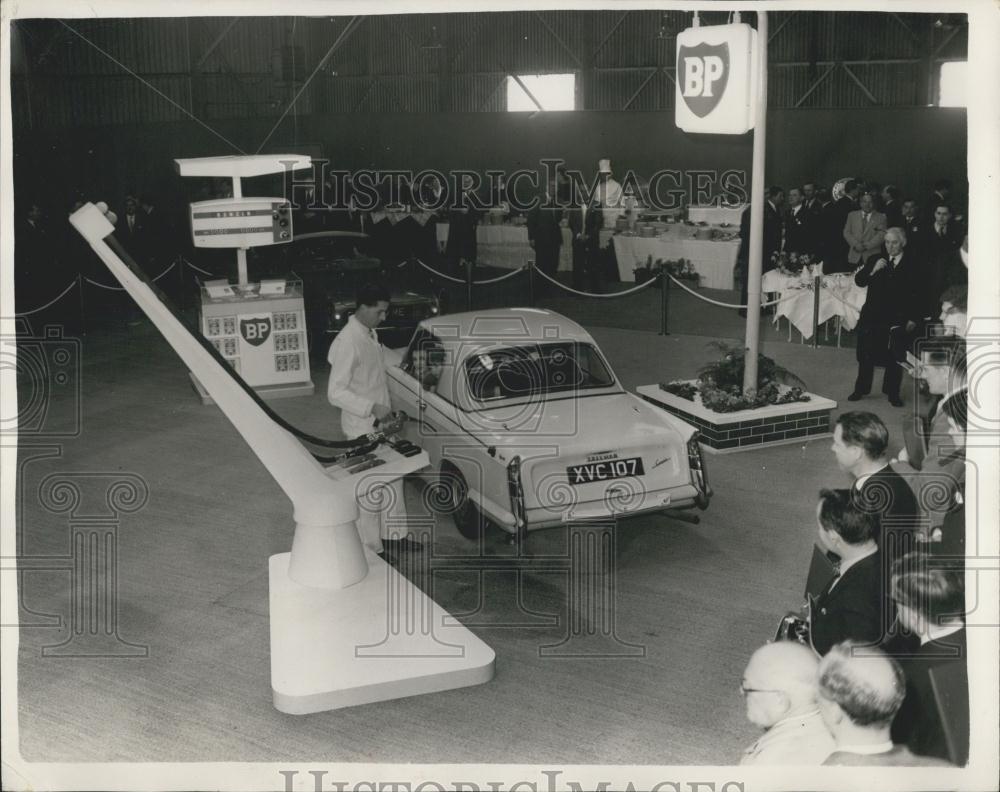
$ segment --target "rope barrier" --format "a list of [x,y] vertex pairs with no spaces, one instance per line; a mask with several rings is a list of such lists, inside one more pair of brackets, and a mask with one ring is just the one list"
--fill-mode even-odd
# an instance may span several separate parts
[[45,310],[64,297],[73,287],[77,285],[78,280],[74,279],[60,294],[45,305],[28,311],[19,312],[14,315],[18,316],[28,316]]
[[[82,279],[93,285],[107,290],[116,291],[125,291],[125,289],[121,287],[108,286],[95,281],[89,278],[85,277]],[[151,278],[151,282],[155,282],[167,275],[175,266],[176,262],[173,262],[162,272],[158,276]]]
[[656,282],[657,278],[652,278],[641,284],[632,288],[612,293],[600,294],[579,291],[565,285],[550,276],[541,270],[535,265],[534,270],[544,278],[555,285],[567,291],[584,297],[609,299],[628,295],[637,292],[650,286]]
[[215,278],[216,276],[212,273],[200,268],[193,264],[185,260],[185,262],[189,268],[208,276]]
[[[739,309],[747,309],[748,305],[726,303],[712,299],[698,293],[685,285],[673,276],[668,273],[668,277],[679,286],[693,295],[704,301],[721,307]],[[759,307],[768,307],[791,299],[795,299],[800,296],[796,294],[761,303]]]
[[443,279],[456,283],[464,285],[467,281],[457,278],[439,272],[426,264],[418,258],[416,260],[419,265],[433,274]]
[[472,281],[473,285],[482,285],[496,283],[510,278],[527,270],[527,264],[517,269],[500,276],[490,279],[476,281]]

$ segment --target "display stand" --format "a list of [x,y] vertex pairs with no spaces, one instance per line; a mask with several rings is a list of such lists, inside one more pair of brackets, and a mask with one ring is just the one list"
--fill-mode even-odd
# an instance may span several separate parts
[[[315,389],[311,378],[301,281],[287,281],[282,288],[283,294],[261,295],[259,284],[251,284],[242,292],[230,289],[212,295],[213,287],[202,285],[200,329],[203,335],[263,399],[313,395]],[[191,381],[203,404],[213,404],[212,397],[192,372]]]

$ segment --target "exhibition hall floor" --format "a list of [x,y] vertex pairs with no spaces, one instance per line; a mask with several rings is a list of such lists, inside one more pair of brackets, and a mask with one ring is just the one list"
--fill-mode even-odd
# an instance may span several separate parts
[[[697,526],[660,515],[623,520],[616,529],[615,637],[598,657],[585,646],[570,656],[547,657],[539,648],[565,640],[568,574],[528,558],[515,573],[481,573],[475,544],[461,538],[447,516],[431,522],[434,540],[421,559],[437,602],[453,613],[476,613],[465,620],[497,653],[495,680],[483,686],[299,717],[280,714],[271,704],[268,645],[268,556],[289,550],[293,528],[290,504],[218,409],[201,406],[177,357],[149,323],[93,332],[82,341],[80,433],[70,438],[25,437],[20,447],[21,610],[19,692],[21,750],[30,761],[316,761],[329,762],[733,764],[757,733],[746,721],[738,684],[749,653],[773,635],[778,618],[799,604],[815,532],[814,504],[819,487],[845,485],[825,439],[707,459],[715,498]],[[74,524],[100,513],[116,539],[117,636],[99,656],[51,656],[73,625],[68,557]],[[593,334],[627,388],[692,375],[707,359],[709,337],[592,326]],[[805,380],[812,391],[841,401],[849,391],[855,368],[853,350],[771,341],[762,350]],[[277,410],[301,427],[329,436],[339,424],[325,399],[326,370],[315,373],[316,395],[273,403]],[[533,533],[527,549],[538,557],[564,551],[566,530]],[[145,504],[101,499],[122,478],[149,488]],[[53,477],[74,481],[85,500],[71,508],[49,489]],[[485,558],[514,553],[494,528],[482,544]],[[419,479],[406,486],[410,516],[427,515]],[[876,411],[894,429],[901,414],[874,397],[855,406]],[[54,401],[51,425],[72,430],[73,410]]]

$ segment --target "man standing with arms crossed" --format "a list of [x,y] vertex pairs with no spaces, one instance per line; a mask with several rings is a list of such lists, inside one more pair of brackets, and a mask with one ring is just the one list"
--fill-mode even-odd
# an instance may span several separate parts
[[[346,438],[353,439],[374,431],[378,423],[390,417],[391,411],[383,348],[374,329],[385,319],[390,304],[390,294],[387,288],[373,284],[366,284],[359,289],[356,298],[356,310],[331,345],[327,358],[331,368],[327,392],[329,403],[341,409],[341,426]],[[359,501],[358,529],[362,543],[380,556],[389,545],[397,549],[417,549],[421,545],[408,539],[388,539],[383,515],[372,505]],[[388,511],[394,504],[405,505],[401,478],[388,485],[393,493],[383,511]]]

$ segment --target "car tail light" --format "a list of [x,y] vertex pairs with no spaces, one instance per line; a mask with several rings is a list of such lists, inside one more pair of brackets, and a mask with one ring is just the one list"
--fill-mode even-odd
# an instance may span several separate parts
[[692,482],[697,490],[702,494],[706,496],[710,494],[710,490],[707,478],[707,470],[705,466],[699,441],[699,433],[695,432],[689,440],[687,444],[687,450],[689,466]]
[[515,519],[515,528],[518,536],[522,536],[527,527],[523,485],[521,475],[521,460],[520,456],[514,456],[507,466],[508,489],[511,503],[511,511]]

